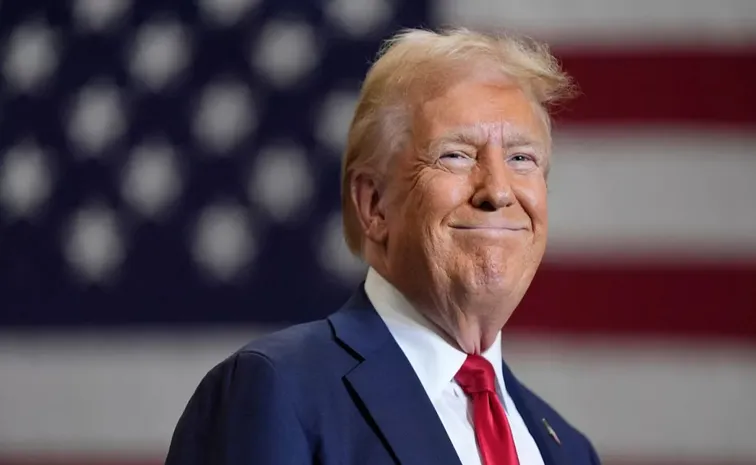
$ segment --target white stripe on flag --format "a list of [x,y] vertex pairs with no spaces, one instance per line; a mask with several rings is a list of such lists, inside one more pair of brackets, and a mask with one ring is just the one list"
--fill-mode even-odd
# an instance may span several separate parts
[[503,28],[534,35],[555,45],[576,46],[592,48],[625,48],[629,46],[646,44],[685,45],[695,46],[703,43],[729,47],[753,44],[756,40],[756,2],[749,0],[691,1],[669,0],[635,0],[630,8],[627,0],[575,0],[567,2],[560,0],[441,0],[432,4],[436,7],[435,16],[440,24],[448,24],[487,28]]
[[756,256],[756,136],[746,133],[685,128],[583,127],[570,126],[555,133],[552,175],[549,181],[550,211],[549,256],[557,259],[560,254],[621,257],[660,255],[664,257],[753,260]]

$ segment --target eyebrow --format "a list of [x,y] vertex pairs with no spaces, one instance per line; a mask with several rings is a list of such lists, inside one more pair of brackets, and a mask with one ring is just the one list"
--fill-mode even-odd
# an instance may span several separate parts
[[[487,130],[477,125],[475,126],[466,126],[453,129],[433,141],[428,145],[431,152],[446,144],[452,144],[456,143],[465,145],[476,146],[484,145],[488,138]],[[538,142],[526,134],[520,131],[514,130],[505,134],[504,139],[503,148],[508,149],[519,147],[530,146],[540,149],[544,148],[542,143]]]

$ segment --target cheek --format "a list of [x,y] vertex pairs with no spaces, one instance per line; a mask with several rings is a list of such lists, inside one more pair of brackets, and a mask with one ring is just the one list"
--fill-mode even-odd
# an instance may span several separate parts
[[415,178],[413,183],[409,186],[404,197],[398,199],[404,215],[410,222],[437,223],[445,217],[459,205],[465,202],[469,195],[465,188],[465,183],[461,176],[429,168]]
[[545,228],[548,221],[548,213],[547,190],[544,180],[534,180],[520,186],[518,190],[518,196],[523,207],[533,222],[535,226]]
[[425,204],[421,206],[437,217],[445,217],[461,206],[468,203],[472,193],[472,189],[471,184],[466,176],[449,173],[438,173],[427,181],[422,189]]
[[468,202],[470,195],[463,179],[459,176],[448,173],[441,173],[435,172],[423,179],[419,179],[402,207],[406,225],[411,232],[412,237],[411,241],[419,245],[422,250],[440,260],[446,260],[455,252],[457,248],[449,236],[445,226],[449,218],[460,206]]

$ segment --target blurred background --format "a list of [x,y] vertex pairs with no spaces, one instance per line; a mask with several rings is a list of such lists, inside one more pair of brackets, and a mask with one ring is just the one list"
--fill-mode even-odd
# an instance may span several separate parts
[[362,279],[365,267],[348,254],[340,232],[339,189],[340,156],[360,82],[382,39],[405,26],[461,25],[521,32],[549,42],[583,94],[556,114],[554,166],[550,182],[551,236],[545,264],[505,333],[505,356],[521,378],[591,437],[607,464],[756,464],[756,4],[754,0],[268,0],[0,0],[0,464],[39,463],[151,465],[161,463],[178,417],[201,377],[215,364],[254,336],[283,326],[326,316],[339,306]]

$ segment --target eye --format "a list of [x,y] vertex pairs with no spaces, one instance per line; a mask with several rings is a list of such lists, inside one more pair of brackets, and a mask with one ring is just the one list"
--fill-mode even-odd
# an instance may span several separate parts
[[466,170],[473,166],[475,162],[475,158],[462,151],[450,151],[442,154],[439,158],[440,164],[448,169],[455,170]]
[[452,159],[450,160],[459,159],[466,159],[471,158],[465,154],[461,152],[447,152],[449,153],[445,153],[440,157],[443,159]]
[[537,158],[531,154],[519,152],[520,153],[516,153],[509,157],[508,162],[513,165],[515,169],[528,171],[534,169],[538,166]]
[[523,153],[516,153],[510,157],[510,160],[518,163],[527,162],[535,162],[535,158],[531,155]]

